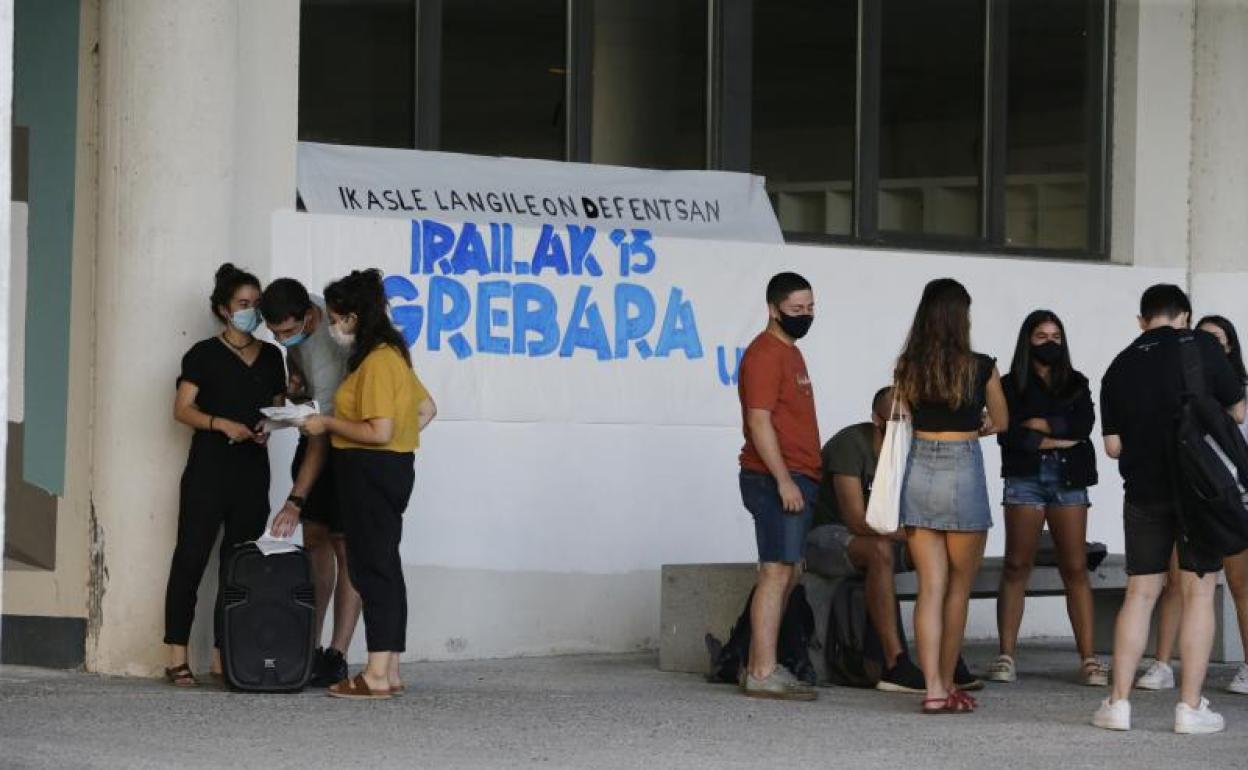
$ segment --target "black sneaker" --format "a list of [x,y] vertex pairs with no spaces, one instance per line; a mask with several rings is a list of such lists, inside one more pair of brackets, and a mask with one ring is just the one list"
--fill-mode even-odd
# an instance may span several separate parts
[[926,692],[926,683],[922,671],[909,659],[908,655],[903,651],[892,667],[885,670],[880,680],[876,685],[876,689],[887,692],[910,693],[922,694]]
[[348,677],[348,668],[343,654],[334,648],[328,648],[319,655],[316,667],[312,678],[309,683],[310,687],[326,688],[338,683]]
[[957,688],[963,691],[969,691],[980,690],[984,688],[984,683],[970,672],[963,657],[959,656],[954,675],[954,683]]

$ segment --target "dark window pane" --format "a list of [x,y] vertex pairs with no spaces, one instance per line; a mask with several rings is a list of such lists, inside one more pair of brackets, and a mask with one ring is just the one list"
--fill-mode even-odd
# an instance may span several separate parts
[[1087,247],[1088,144],[1089,128],[1087,111],[1089,23],[1090,6],[1100,6],[1100,0],[1015,0],[1009,8],[1009,57],[1006,190],[1006,236],[1008,245],[1079,249]]
[[880,0],[883,4],[880,152],[879,226],[880,230],[975,237],[979,232],[982,151],[985,31],[984,0]]
[[565,158],[566,5],[564,0],[444,0],[443,15],[441,121],[440,146],[443,150],[479,154],[554,159]]
[[706,168],[706,116],[708,21],[708,0],[595,0],[593,11],[594,33],[591,159],[597,163],[656,168]]
[[413,0],[303,0],[301,5],[299,85],[299,138],[307,141],[406,148],[414,147],[415,87],[415,10]]
[[754,172],[765,176],[781,227],[788,232],[850,234],[852,227],[857,73],[857,0],[770,0],[754,3],[751,165]]

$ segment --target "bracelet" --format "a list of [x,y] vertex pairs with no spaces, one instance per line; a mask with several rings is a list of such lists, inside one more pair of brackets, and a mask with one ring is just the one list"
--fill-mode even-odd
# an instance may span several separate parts
[[215,421],[215,416],[210,416],[209,424],[208,429],[210,432],[214,430],[213,425],[214,419]]
[[292,494],[288,496],[287,500],[295,505],[298,509],[302,510],[304,506],[305,502],[305,497],[293,494]]

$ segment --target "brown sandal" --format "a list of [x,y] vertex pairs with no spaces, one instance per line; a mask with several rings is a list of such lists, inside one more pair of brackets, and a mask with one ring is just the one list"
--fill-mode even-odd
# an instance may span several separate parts
[[389,699],[393,696],[389,690],[374,690],[369,687],[362,674],[358,674],[353,678],[346,679],[328,688],[328,695],[337,698],[361,700],[376,700]]
[[175,687],[188,688],[197,687],[199,683],[195,678],[188,665],[184,663],[178,666],[164,669],[164,675],[167,682]]

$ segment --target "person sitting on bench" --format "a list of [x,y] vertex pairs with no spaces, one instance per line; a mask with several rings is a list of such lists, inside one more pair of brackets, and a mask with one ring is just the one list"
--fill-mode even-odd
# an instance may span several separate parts
[[[884,387],[873,397],[871,421],[845,427],[825,444],[822,451],[822,476],[814,512],[814,527],[807,538],[806,555],[809,570],[830,577],[860,575],[864,577],[867,612],[884,651],[884,671],[876,689],[893,692],[922,693],[926,691],[923,674],[911,660],[901,640],[893,575],[911,569],[906,557],[904,528],[892,535],[880,535],[866,526],[865,513],[886,426],[892,407],[892,387]],[[959,660],[957,680],[960,687],[982,686]]]

